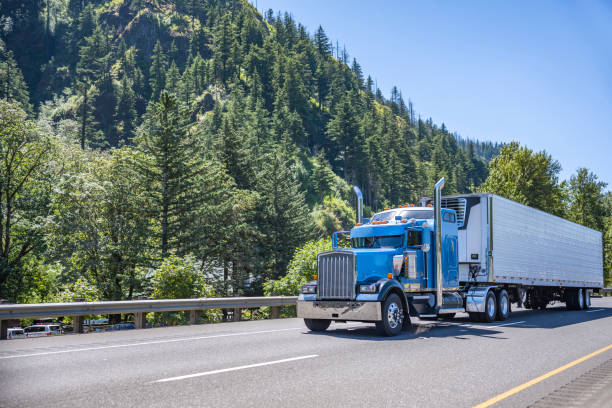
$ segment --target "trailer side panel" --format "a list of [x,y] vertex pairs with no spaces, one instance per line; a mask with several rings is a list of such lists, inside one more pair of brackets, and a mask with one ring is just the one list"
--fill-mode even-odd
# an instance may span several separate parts
[[489,275],[494,282],[547,286],[580,287],[603,287],[602,233],[501,197],[492,195],[492,232],[493,236],[492,267]]

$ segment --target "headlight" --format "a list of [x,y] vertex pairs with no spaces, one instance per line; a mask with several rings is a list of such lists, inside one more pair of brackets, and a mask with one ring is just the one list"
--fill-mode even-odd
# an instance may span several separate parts
[[316,294],[317,288],[316,286],[312,285],[304,285],[301,290],[302,293],[305,294]]
[[378,288],[376,283],[372,283],[374,284],[366,285],[360,285],[359,289],[360,293],[376,293]]

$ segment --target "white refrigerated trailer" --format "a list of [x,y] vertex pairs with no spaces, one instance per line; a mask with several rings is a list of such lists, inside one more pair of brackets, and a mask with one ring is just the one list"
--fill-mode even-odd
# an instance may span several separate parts
[[[570,309],[589,307],[591,290],[603,288],[603,257],[601,232],[588,228],[550,214],[492,194],[471,194],[442,197],[442,208],[454,209],[457,213],[459,278],[460,284],[465,287],[472,287],[474,292],[480,287],[489,285],[506,288],[512,301],[529,308],[543,309],[552,301],[566,302]],[[468,293],[466,307],[469,311],[470,297]]]

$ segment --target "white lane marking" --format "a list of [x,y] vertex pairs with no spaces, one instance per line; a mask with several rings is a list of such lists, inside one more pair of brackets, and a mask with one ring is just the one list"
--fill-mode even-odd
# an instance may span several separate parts
[[599,312],[604,310],[606,309],[595,309],[597,310],[592,310],[585,312],[588,313]]
[[293,328],[258,331],[234,333],[183,338],[176,339],[162,340],[114,345],[93,347],[45,352],[26,354],[4,356],[0,357],[0,360],[18,358],[49,355],[87,351],[108,349],[130,347],[158,344],[178,342],[198,340],[218,338],[238,336],[261,334],[305,329],[301,327],[298,328]]
[[525,321],[520,321],[516,322],[513,322],[499,325],[493,326],[488,326],[493,328],[497,327],[501,327],[513,325],[518,324],[525,323]]
[[272,361],[228,368],[198,373],[168,378],[157,380],[150,383],[159,383],[175,381],[198,377],[211,375],[246,369],[277,364],[318,357],[318,355],[305,355],[307,356],[302,356]]

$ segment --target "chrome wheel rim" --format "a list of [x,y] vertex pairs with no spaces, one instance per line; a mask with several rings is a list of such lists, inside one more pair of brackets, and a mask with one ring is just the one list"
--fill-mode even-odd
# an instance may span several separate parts
[[590,307],[591,303],[590,299],[590,295],[589,290],[586,290],[584,294],[585,296],[585,305],[586,307]]
[[580,308],[582,309],[584,306],[584,302],[583,293],[582,289],[578,289],[578,303]]
[[489,316],[493,317],[495,313],[495,301],[493,297],[491,296],[490,296],[487,301],[487,312]]
[[502,296],[501,301],[501,312],[504,316],[508,314],[508,307],[509,305],[507,296]]
[[402,309],[393,301],[388,307],[388,321],[390,328],[394,329],[401,325],[403,317]]

